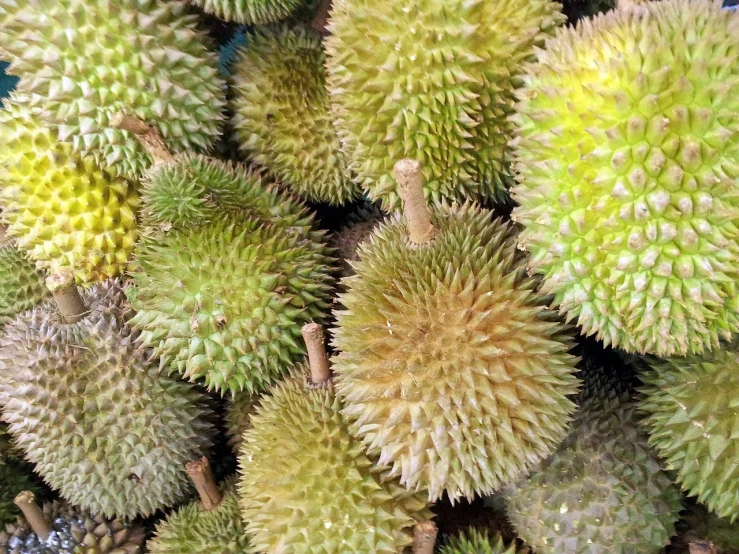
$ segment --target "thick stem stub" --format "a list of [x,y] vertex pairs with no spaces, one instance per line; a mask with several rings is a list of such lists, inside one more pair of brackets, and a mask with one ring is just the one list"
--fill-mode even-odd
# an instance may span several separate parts
[[408,224],[409,240],[416,244],[426,244],[433,239],[435,230],[430,219],[430,213],[425,201],[423,190],[423,178],[420,163],[410,159],[403,159],[395,164],[393,172],[399,188],[399,193],[404,205],[404,211]]
[[332,0],[322,0],[311,22],[311,27],[316,31],[322,34],[328,34],[326,27],[328,23],[329,15],[332,5]]
[[199,461],[191,461],[186,464],[186,471],[195,486],[200,498],[204,510],[210,511],[216,508],[223,500],[223,496],[217,485],[211,470],[209,462],[206,457],[202,457]]
[[690,542],[689,546],[689,550],[690,554],[717,554],[717,550],[712,542],[708,541],[699,540]]
[[431,521],[424,521],[417,524],[414,529],[414,534],[412,550],[412,554],[433,554],[438,531],[436,525]]
[[146,148],[154,163],[155,164],[168,162],[175,159],[168,149],[160,133],[156,127],[148,124],[137,117],[118,113],[111,118],[110,122],[113,127],[123,130],[135,135],[141,144]]
[[323,328],[319,323],[308,323],[302,327],[301,332],[305,341],[308,353],[311,376],[312,384],[319,385],[329,380],[331,375]]
[[68,268],[64,268],[56,271],[46,278],[46,286],[52,294],[54,300],[60,312],[67,323],[74,323],[83,318],[87,310],[76,286],[74,272]]
[[43,542],[47,541],[53,529],[50,522],[46,518],[41,508],[36,504],[33,492],[29,491],[23,491],[15,497],[14,502],[22,512],[25,518],[33,531],[39,538]]

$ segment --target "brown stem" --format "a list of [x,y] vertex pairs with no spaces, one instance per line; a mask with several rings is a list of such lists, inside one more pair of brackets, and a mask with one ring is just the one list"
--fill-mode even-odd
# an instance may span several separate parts
[[163,163],[173,160],[173,156],[167,147],[159,131],[155,126],[151,125],[134,116],[117,113],[111,118],[110,123],[113,127],[126,131],[136,136],[136,137],[147,150],[153,160],[154,164]]
[[405,215],[408,222],[409,239],[416,244],[426,244],[432,240],[435,231],[430,219],[430,213],[425,201],[423,190],[423,178],[420,163],[410,159],[403,159],[396,163],[393,170],[395,178],[399,187],[399,194],[403,201]]
[[328,21],[330,12],[332,5],[332,0],[322,0],[311,22],[311,27],[318,32],[322,34],[329,34],[326,28]]
[[322,325],[316,323],[308,323],[302,327],[301,331],[307,347],[312,383],[317,385],[325,382],[329,380],[331,375],[325,342],[325,338]]
[[23,491],[15,497],[14,502],[22,512],[24,516],[34,533],[38,536],[41,541],[45,542],[49,537],[53,529],[50,523],[45,517],[41,508],[36,503],[34,493],[30,491]]
[[73,271],[68,268],[63,268],[48,276],[46,280],[46,285],[52,294],[54,300],[60,312],[67,323],[74,323],[83,318],[87,310],[75,284],[75,279]]
[[717,551],[712,542],[699,540],[690,542],[689,546],[689,550],[690,554],[717,554]]
[[221,503],[223,496],[216,483],[210,467],[209,461],[206,457],[202,457],[199,461],[191,461],[186,464],[186,471],[188,475],[193,482],[200,497],[203,507],[206,511],[210,511],[214,509]]
[[412,554],[433,554],[435,544],[438,530],[435,524],[431,521],[425,521],[417,523],[414,529],[414,534],[412,550]]

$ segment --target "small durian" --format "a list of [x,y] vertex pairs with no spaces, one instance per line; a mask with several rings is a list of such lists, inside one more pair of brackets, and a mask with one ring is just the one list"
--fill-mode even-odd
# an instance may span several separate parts
[[359,260],[358,251],[359,245],[371,236],[376,227],[384,220],[385,216],[374,203],[367,203],[355,213],[350,214],[347,218],[346,224],[330,237],[329,246],[335,249],[335,254],[340,262],[339,273],[341,277],[347,277],[354,274],[351,263]]
[[392,172],[394,162],[402,158],[415,159],[423,165],[426,197],[435,200],[506,200],[511,178],[509,143],[515,90],[520,84],[521,66],[565,18],[560,12],[560,4],[547,0],[407,0],[401,1],[335,0],[331,14],[326,41],[328,83],[335,123],[352,174],[373,200],[380,200],[384,211],[400,209],[400,199]]
[[212,14],[223,20],[250,25],[265,25],[280,21],[289,17],[306,4],[306,0],[189,0],[194,4],[200,7],[207,13]]
[[[0,242],[0,326],[6,323],[16,314],[31,308],[37,303],[48,297],[49,292],[44,283],[44,275],[10,242]],[[0,456],[2,456],[2,448],[0,444]]]
[[438,554],[517,554],[520,552],[515,541],[508,543],[499,535],[495,535],[491,536],[487,533],[471,529],[471,530],[458,536],[450,537],[444,544]]
[[99,168],[91,157],[82,157],[72,152],[70,146],[57,141],[52,134],[16,95],[5,101],[5,109],[0,110],[0,203],[3,207],[2,218],[8,226],[7,237],[15,239],[15,245],[36,263],[37,268],[52,272],[61,267],[72,267],[80,284],[97,282],[119,275],[125,268],[137,237],[136,210],[139,203],[138,195],[132,183],[120,178],[113,178]]
[[644,373],[641,378],[644,383],[640,408],[646,416],[643,423],[649,434],[649,441],[663,459],[666,469],[675,471],[676,481],[688,495],[694,496],[710,510],[733,523],[739,518],[739,414],[737,408],[737,391],[739,387],[739,343],[733,342],[722,349],[700,355],[651,361],[653,371]]
[[117,519],[105,518],[99,515],[93,515],[86,510],[59,502],[46,503],[42,509],[36,504],[34,494],[30,491],[24,491],[15,498],[15,502],[22,511],[25,519],[6,526],[5,532],[0,532],[0,554],[140,554],[145,538],[144,530],[140,525]]
[[554,295],[554,305],[570,320],[576,320],[583,333],[630,352],[649,353],[664,357],[710,350],[739,330],[739,151],[739,80],[739,14],[722,10],[719,0],[665,0],[603,14],[557,32],[526,70],[516,114],[515,163],[518,184],[510,191],[517,205],[511,218],[524,226],[518,245],[529,252],[529,271],[543,276],[542,293]]
[[198,492],[200,499],[180,508],[157,525],[154,537],[145,543],[150,554],[248,554],[248,541],[240,510],[235,477],[227,479],[219,489],[216,483],[206,457],[196,462],[188,462],[186,469]]
[[[352,437],[340,412],[341,404],[333,389],[322,329],[319,324],[307,324],[303,330],[310,361],[309,370],[302,365],[295,368],[287,378],[273,386],[262,399],[250,427],[244,435],[239,462],[241,476],[239,486],[242,513],[250,539],[250,552],[266,554],[296,554],[310,552],[324,554],[400,554],[414,542],[414,525],[429,516],[425,502],[393,480],[366,455],[361,444]],[[413,551],[432,553],[433,539],[426,533],[417,533],[430,549]],[[432,522],[423,522],[426,529]]]
[[116,174],[137,179],[152,161],[133,135],[115,126],[115,116],[122,111],[156,124],[170,151],[208,151],[219,134],[225,103],[225,83],[218,73],[216,53],[212,51],[206,34],[196,29],[197,18],[183,0],[135,0],[0,0],[0,57],[11,62],[8,72],[21,78],[15,93],[61,141],[71,143],[76,152],[93,157],[99,167],[107,168]]
[[132,315],[120,280],[110,280],[79,293],[75,287],[71,270],[51,275],[47,282],[56,302],[45,302],[7,322],[0,338],[0,416],[7,424],[15,443],[40,476],[69,502],[95,514],[124,517],[145,516],[184,499],[190,486],[183,467],[186,461],[203,455],[211,442],[211,412],[205,395],[191,386],[160,374],[151,353],[136,344],[137,333],[130,328],[128,321]]
[[680,537],[679,543],[684,544],[699,540],[710,541],[716,548],[717,554],[739,554],[739,522],[731,523],[727,518],[720,518],[710,512],[702,504],[693,504],[682,515],[682,522],[688,527]]
[[396,163],[400,191],[404,196],[406,219],[397,215],[382,225],[359,248],[359,260],[352,265],[357,274],[341,281],[346,291],[337,298],[346,309],[336,311],[337,323],[333,344],[340,352],[336,359],[337,391],[345,405],[342,414],[348,418],[352,432],[404,486],[414,490],[427,490],[431,502],[446,493],[451,501],[490,493],[519,476],[548,454],[563,439],[575,404],[568,396],[577,392],[576,358],[568,353],[573,345],[569,334],[546,305],[548,299],[535,293],[536,282],[525,274],[525,257],[515,248],[515,228],[471,203],[435,206],[430,212],[424,202],[420,164],[409,159]]
[[228,437],[228,443],[237,455],[238,455],[244,432],[251,426],[251,418],[255,412],[260,399],[260,395],[243,392],[237,394],[234,398],[230,400],[226,409],[225,417],[226,433]]
[[264,167],[277,180],[291,191],[308,201],[340,205],[358,198],[361,190],[352,182],[329,109],[329,98],[325,83],[325,56],[320,36],[309,29],[282,27],[256,31],[248,37],[248,47],[241,49],[233,67],[233,125],[241,150],[254,161]]

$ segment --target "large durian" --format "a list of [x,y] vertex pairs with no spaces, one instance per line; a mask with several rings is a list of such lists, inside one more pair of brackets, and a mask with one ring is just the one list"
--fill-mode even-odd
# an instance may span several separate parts
[[545,304],[546,298],[534,293],[535,281],[524,274],[525,260],[515,247],[515,229],[474,204],[436,206],[430,213],[424,204],[420,168],[416,161],[404,160],[396,165],[409,219],[398,216],[381,225],[359,249],[359,260],[352,265],[357,274],[341,281],[348,291],[338,296],[345,309],[338,312],[334,344],[340,352],[336,359],[337,391],[346,405],[342,413],[351,421],[350,428],[369,451],[410,489],[427,489],[430,501],[447,494],[451,500],[489,493],[512,480],[548,454],[563,438],[575,403],[567,396],[576,393],[575,357],[568,354],[572,340]]
[[490,536],[487,532],[481,532],[473,529],[458,536],[450,537],[444,544],[438,554],[516,554],[521,552],[515,542],[505,542],[503,538],[499,535]]
[[695,496],[713,512],[734,522],[739,516],[739,412],[737,408],[737,388],[739,384],[739,344],[735,342],[721,350],[694,356],[652,361],[653,370],[641,376],[645,384],[640,407],[646,416],[643,422],[650,435],[650,442],[664,460],[665,468],[676,471],[676,480],[684,491]]
[[[0,242],[0,325],[7,323],[16,314],[31,308],[38,302],[46,298],[49,293],[44,283],[44,277],[42,273],[34,268],[34,264],[27,260],[13,244]],[[2,454],[2,448],[0,444],[0,457]]]
[[511,180],[509,142],[512,126],[508,119],[513,110],[515,88],[519,85],[522,62],[534,55],[534,49],[566,18],[559,12],[560,5],[548,0],[407,0],[402,2],[369,0],[335,0],[328,28],[332,34],[326,40],[328,83],[337,129],[351,169],[372,200],[380,200],[386,212],[401,207],[392,172],[393,163],[401,158],[413,158],[423,165],[427,199],[504,199]]
[[113,126],[120,111],[156,124],[171,151],[207,151],[219,133],[225,99],[225,85],[218,73],[216,52],[212,52],[206,34],[196,30],[196,16],[188,12],[189,6],[180,0],[39,0],[0,0],[0,57],[11,62],[8,72],[21,78],[16,90],[18,96],[62,141],[71,143],[78,153],[92,155],[99,166],[111,169],[116,174],[137,178],[150,163],[149,156],[132,134]]
[[265,25],[286,19],[306,4],[306,0],[189,0],[199,6],[205,11],[227,21],[231,21],[249,25]]
[[694,353],[717,347],[719,340],[739,330],[739,188],[739,14],[721,10],[721,2],[712,0],[667,0],[607,13],[558,32],[536,62],[527,66],[516,117],[516,169],[518,182],[511,194],[518,204],[512,218],[525,226],[518,243],[530,252],[529,269],[543,276],[542,292],[553,294],[555,303],[568,319],[576,319],[584,332],[625,350],[666,356]]
[[93,287],[79,295],[73,284],[71,272],[59,272],[47,280],[58,304],[46,302],[8,322],[0,339],[0,403],[2,415],[17,445],[47,483],[70,502],[96,514],[126,517],[149,514],[184,499],[189,485],[184,469],[185,461],[202,455],[210,443],[210,413],[204,395],[189,385],[161,375],[150,353],[134,344],[138,334],[130,329],[128,321],[132,314],[119,281],[111,280]]
[[147,550],[153,554],[246,554],[248,550],[248,540],[240,511],[235,478],[228,478],[219,489],[212,474],[206,457],[197,462],[188,462],[187,471],[194,482],[201,499],[180,508],[165,520],[157,525],[154,537],[147,542]]
[[16,246],[34,260],[38,268],[53,271],[62,267],[74,268],[78,283],[90,283],[116,276],[124,270],[137,238],[135,211],[138,206],[138,195],[132,183],[120,178],[113,178],[97,166],[92,158],[73,154],[70,146],[59,142],[17,95],[5,100],[6,108],[0,111],[0,202],[3,206],[2,218],[8,225],[7,236],[15,239]]
[[297,366],[287,378],[272,387],[252,418],[252,426],[245,432],[239,460],[241,476],[239,487],[242,512],[251,541],[251,552],[269,554],[319,552],[323,554],[343,554],[347,552],[367,554],[401,554],[413,541],[413,527],[416,521],[428,516],[425,502],[388,477],[365,453],[362,445],[351,436],[340,410],[341,404],[333,390],[321,327],[310,323],[303,328],[310,358],[310,377],[305,366]]
[[252,159],[263,166],[279,181],[293,192],[309,201],[339,205],[359,197],[360,190],[351,180],[329,110],[329,98],[325,83],[325,56],[320,36],[308,29],[282,27],[256,32],[249,37],[247,48],[242,49],[233,67],[233,95],[234,127],[241,149]]

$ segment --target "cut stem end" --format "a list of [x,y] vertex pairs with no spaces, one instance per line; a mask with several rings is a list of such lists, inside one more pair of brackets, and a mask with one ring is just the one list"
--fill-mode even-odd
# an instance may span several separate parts
[[87,311],[87,309],[82,299],[76,286],[74,272],[70,269],[66,268],[59,270],[47,277],[46,284],[60,312],[67,323],[74,323],[82,319]]
[[43,543],[47,541],[53,529],[50,523],[45,517],[41,508],[36,504],[33,492],[29,491],[23,491],[15,497],[14,502],[22,512],[25,518],[33,531]]
[[110,123],[113,127],[126,131],[136,136],[139,141],[146,149],[153,160],[154,164],[169,162],[175,158],[168,149],[160,133],[156,127],[148,124],[140,119],[134,116],[117,113],[111,118]]
[[305,341],[308,353],[311,376],[312,383],[317,385],[325,382],[329,380],[331,375],[328,357],[326,349],[325,338],[323,328],[319,323],[308,323],[302,327],[301,332]]
[[398,191],[404,206],[404,211],[407,221],[410,241],[416,244],[427,244],[433,239],[435,231],[430,219],[430,213],[425,201],[423,189],[423,178],[420,163],[410,159],[403,159],[396,163],[393,170],[394,176],[398,184]]
[[193,483],[199,495],[204,510],[210,511],[219,506],[223,499],[223,495],[217,485],[208,460],[206,457],[202,457],[199,461],[191,461],[186,464],[186,471]]
[[413,554],[433,554],[438,530],[435,524],[431,521],[424,521],[416,524],[414,531],[414,535],[412,551]]

